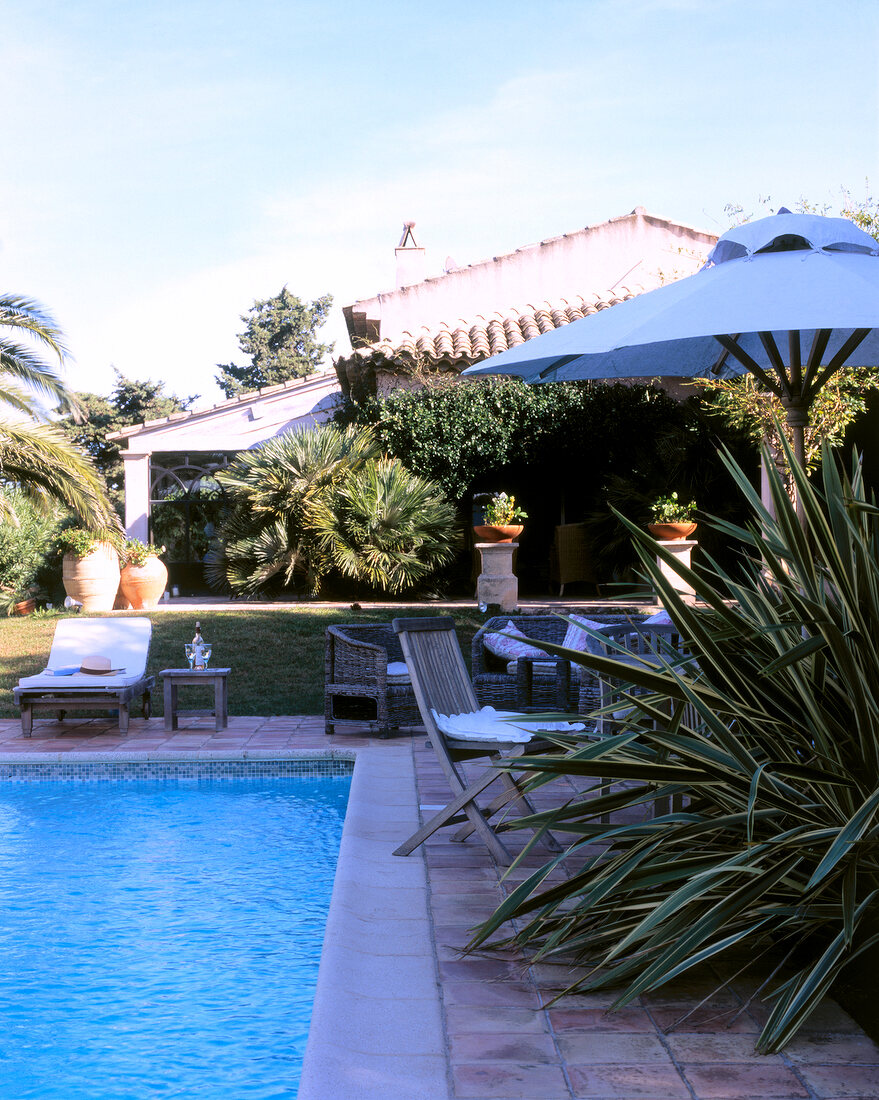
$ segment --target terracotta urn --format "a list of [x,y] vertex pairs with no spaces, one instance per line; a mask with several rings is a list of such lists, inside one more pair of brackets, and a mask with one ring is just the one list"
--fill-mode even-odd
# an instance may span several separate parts
[[138,610],[153,608],[157,606],[167,585],[168,569],[157,556],[149,555],[142,565],[126,564],[121,572],[120,587],[123,595],[133,609]]
[[508,543],[514,541],[523,531],[523,525],[509,525],[505,526],[483,525],[472,528],[478,541],[492,543]]
[[695,522],[667,522],[663,523],[648,523],[648,530],[658,541],[669,541],[687,539],[695,532],[697,526]]
[[119,586],[120,572],[117,551],[110,542],[101,542],[88,554],[82,557],[69,552],[64,554],[62,564],[62,578],[67,595],[82,604],[82,611],[112,611]]

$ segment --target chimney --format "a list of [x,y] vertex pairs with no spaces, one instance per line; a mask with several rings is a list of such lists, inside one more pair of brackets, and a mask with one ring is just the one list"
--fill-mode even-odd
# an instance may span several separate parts
[[395,250],[396,264],[396,287],[399,288],[423,281],[425,277],[425,249],[417,246],[413,232],[415,223],[411,221],[404,222],[402,237],[399,244]]

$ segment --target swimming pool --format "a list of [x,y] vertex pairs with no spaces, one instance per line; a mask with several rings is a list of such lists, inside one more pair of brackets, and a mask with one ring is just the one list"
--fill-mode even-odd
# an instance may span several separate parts
[[351,774],[321,778],[294,776],[137,778],[129,768],[124,781],[0,781],[0,1098],[119,1100],[165,1097],[275,1098],[296,1095]]

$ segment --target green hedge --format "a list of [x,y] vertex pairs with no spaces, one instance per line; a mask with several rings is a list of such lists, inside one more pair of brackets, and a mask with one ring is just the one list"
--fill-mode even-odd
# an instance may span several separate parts
[[743,432],[727,427],[719,417],[709,417],[697,397],[678,402],[657,385],[584,383],[529,385],[517,380],[485,378],[466,381],[454,378],[420,390],[398,390],[386,398],[347,403],[336,417],[342,422],[373,426],[383,447],[419,475],[435,479],[458,504],[467,519],[473,493],[511,491],[530,516],[519,556],[525,583],[546,571],[553,530],[564,512],[566,522],[588,521],[594,528],[593,540],[607,578],[626,575],[634,561],[627,534],[611,512],[612,505],[640,524],[650,521],[650,501],[672,491],[725,518],[738,518],[739,498],[716,456],[719,443],[727,445],[745,467],[756,471],[756,450]]

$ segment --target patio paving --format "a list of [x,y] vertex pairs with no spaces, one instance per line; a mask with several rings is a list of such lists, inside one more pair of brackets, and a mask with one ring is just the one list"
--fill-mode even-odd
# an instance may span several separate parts
[[[879,1050],[838,1006],[828,1000],[813,1016],[799,1038],[781,1055],[754,1055],[754,1041],[767,1012],[764,1003],[747,1001],[754,986],[735,980],[719,995],[704,999],[716,983],[717,972],[708,967],[616,1013],[607,1013],[613,994],[574,995],[550,1005],[553,996],[570,981],[570,972],[556,966],[529,966],[514,956],[460,955],[474,925],[491,912],[507,888],[487,851],[480,843],[451,844],[445,829],[409,858],[393,861],[402,882],[412,861],[424,861],[434,954],[434,979],[427,984],[436,993],[445,1034],[447,1097],[462,1100],[837,1100],[879,1099]],[[122,737],[107,719],[71,720],[62,724],[37,720],[32,739],[22,738],[18,721],[0,719],[0,759],[23,759],[36,753],[68,757],[84,753],[235,753],[370,748],[393,758],[404,739],[384,742],[369,738],[365,731],[342,727],[335,738],[326,738],[320,717],[230,718],[228,729],[214,733],[212,719],[188,719],[186,728],[166,734],[161,718],[132,719],[129,737]],[[422,812],[449,799],[439,767],[423,736],[415,735],[404,744],[412,756]],[[354,1100],[355,1092],[335,1091],[331,1100]],[[422,1100],[414,1079],[408,1100]],[[381,1092],[356,1092],[383,1100]]]

